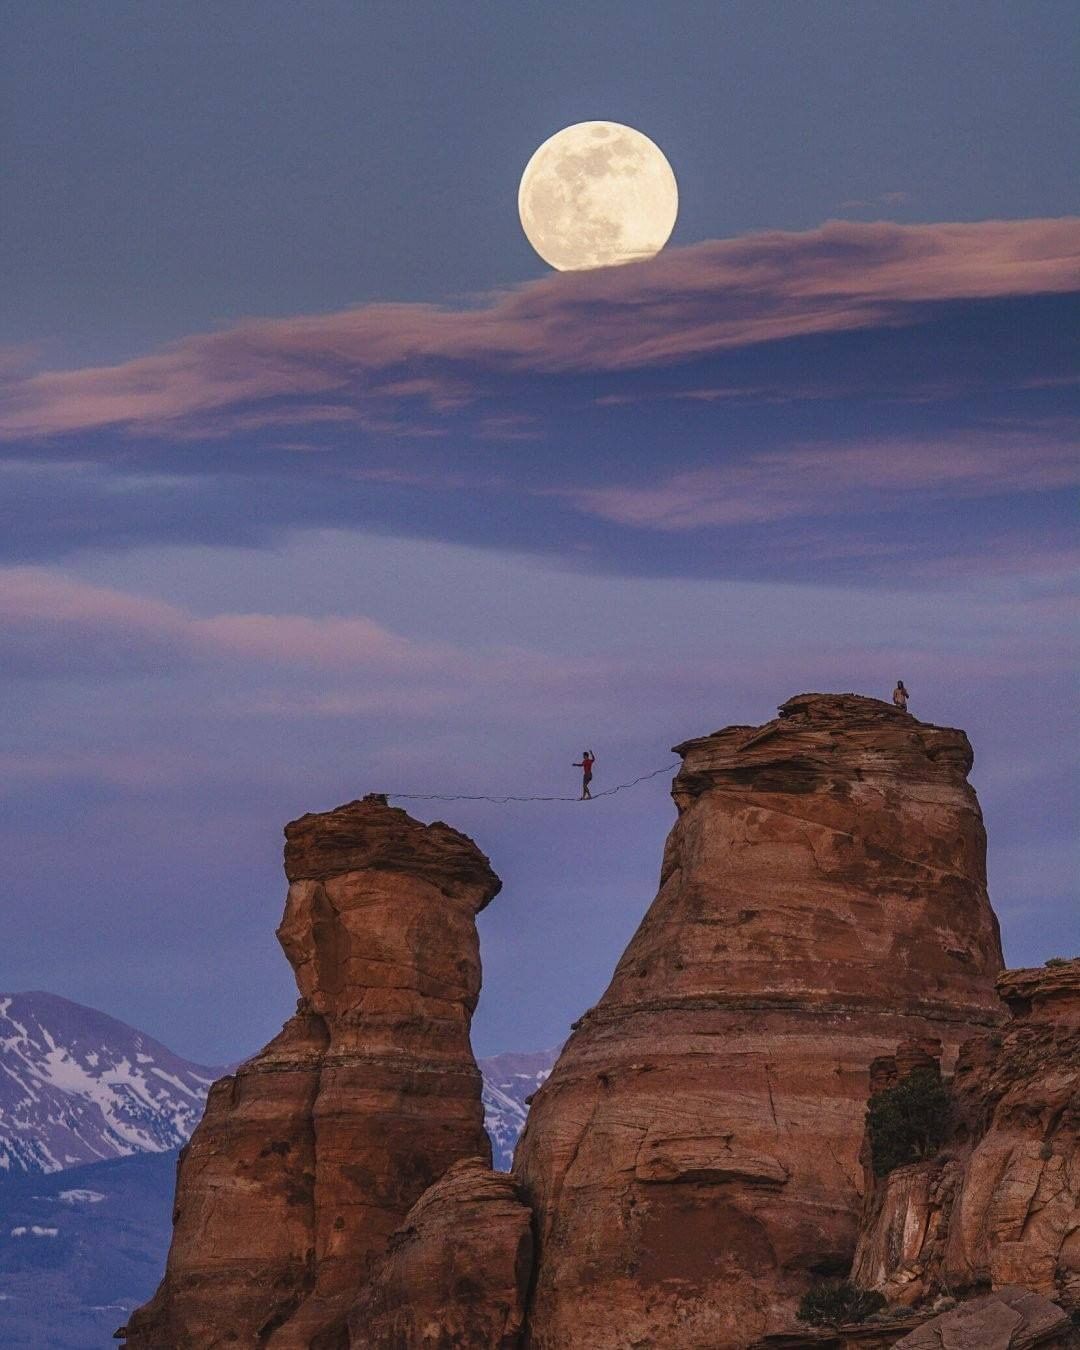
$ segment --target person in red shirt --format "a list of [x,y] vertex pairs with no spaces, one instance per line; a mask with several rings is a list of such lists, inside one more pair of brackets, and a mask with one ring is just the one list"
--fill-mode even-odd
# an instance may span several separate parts
[[592,776],[592,768],[595,761],[595,756],[591,750],[584,750],[582,762],[574,762],[574,767],[581,767],[583,771],[583,783],[581,800],[591,799],[590,785]]

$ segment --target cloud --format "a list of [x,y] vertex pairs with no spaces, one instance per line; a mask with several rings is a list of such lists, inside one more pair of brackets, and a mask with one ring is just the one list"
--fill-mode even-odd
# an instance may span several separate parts
[[[551,658],[533,650],[504,644],[481,649],[406,637],[362,615],[310,616],[286,613],[229,613],[201,616],[166,602],[90,583],[45,567],[0,567],[0,659],[10,673],[41,677],[167,673],[201,666],[216,671],[233,670],[268,686],[294,672],[305,677],[304,686],[259,695],[262,710],[328,716],[348,716],[363,709],[404,712],[446,707],[500,687],[511,701],[556,695],[582,682],[604,678],[608,668],[589,656]],[[254,709],[251,685],[242,686],[243,707],[229,706],[231,715]]]
[[244,321],[224,331],[193,335],[157,353],[112,366],[27,374],[14,365],[0,371],[0,436],[22,439],[117,426],[152,434],[180,434],[189,422],[203,436],[221,427],[302,423],[304,401],[311,400],[311,421],[357,420],[393,434],[412,433],[416,420],[396,422],[398,410],[418,406],[434,417],[462,408],[481,390],[485,373],[616,372],[691,360],[728,349],[810,334],[834,333],[906,322],[912,305],[965,298],[980,299],[1075,290],[1080,254],[1080,218],[910,225],[834,221],[806,233],[773,231],[665,251],[649,262],[587,272],[554,274],[457,309],[427,304],[369,304],[330,314]]
[[850,199],[839,203],[839,210],[860,210],[877,209],[884,205],[894,207],[907,203],[910,198],[910,194],[904,191],[889,191],[868,199]]
[[0,646],[9,669],[46,674],[82,673],[97,668],[105,671],[140,670],[223,660],[325,671],[361,671],[394,677],[434,670],[445,672],[454,665],[454,649],[411,641],[364,617],[308,617],[301,615],[246,613],[200,617],[166,602],[88,583],[45,568],[14,567],[0,570]]
[[1080,456],[1076,442],[990,434],[982,437],[923,442],[903,440],[845,446],[801,447],[753,454],[734,462],[677,473],[651,486],[624,485],[546,490],[543,495],[559,495],[583,513],[624,525],[663,531],[681,531],[720,526],[758,524],[790,518],[833,516],[866,508],[869,497],[879,512],[917,496],[979,497],[1001,493],[1052,490],[1080,483]]

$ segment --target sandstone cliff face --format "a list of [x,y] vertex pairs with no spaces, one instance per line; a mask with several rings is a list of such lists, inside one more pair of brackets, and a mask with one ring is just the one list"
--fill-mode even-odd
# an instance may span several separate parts
[[530,1209],[522,1203],[509,1176],[492,1172],[481,1158],[459,1161],[413,1206],[402,1228],[391,1237],[389,1257],[364,1292],[350,1319],[351,1345],[362,1350],[515,1350],[520,1344],[533,1255]]
[[964,733],[925,724],[879,701],[851,695],[805,695],[783,704],[780,717],[763,728],[732,727],[676,748],[685,758],[672,791],[680,814],[665,851],[660,890],[599,1004],[587,1013],[535,1101],[514,1169],[537,1214],[538,1266],[529,1314],[529,1345],[539,1350],[663,1346],[671,1350],[740,1348],[784,1324],[813,1273],[846,1274],[854,1248],[862,1185],[859,1156],[870,1061],[904,1038],[941,1039],[950,1065],[960,1042],[1001,1017],[993,982],[1001,967],[998,931],[985,891],[985,840],[978,804],[966,777],[973,756]]
[[873,1187],[852,1271],[857,1284],[881,1289],[891,1300],[915,1303],[942,1291],[954,1293],[1016,1285],[1054,1299],[1068,1310],[1080,1309],[1080,959],[1061,966],[1006,972],[997,985],[1014,1016],[1000,1034],[973,1040],[962,1047],[952,1084],[957,1109],[953,1136],[937,1159],[896,1169]]
[[128,1322],[127,1345],[142,1350],[212,1350],[216,1347],[268,1346],[278,1350],[333,1350],[346,1344],[345,1314],[411,1206],[456,1160],[478,1155],[490,1163],[490,1148],[483,1126],[480,1079],[468,1034],[481,983],[475,915],[497,893],[500,883],[473,842],[441,823],[425,826],[379,799],[365,799],[323,814],[308,815],[286,827],[287,904],[278,934],[302,993],[297,1013],[264,1051],[213,1087],[204,1117],[179,1162],[173,1241],[164,1280],[153,1300]]

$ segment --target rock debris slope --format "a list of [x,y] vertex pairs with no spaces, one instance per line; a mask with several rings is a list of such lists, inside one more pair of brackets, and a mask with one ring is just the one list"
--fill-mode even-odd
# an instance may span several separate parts
[[480,1078],[468,1034],[481,983],[475,916],[501,888],[487,860],[469,839],[440,822],[426,827],[378,797],[304,817],[286,827],[285,869],[291,886],[278,936],[294,969],[301,996],[296,1014],[264,1050],[212,1089],[204,1118],[180,1159],[173,1236],[165,1277],[154,1299],[129,1320],[126,1344],[139,1350],[213,1350],[217,1347],[265,1346],[280,1350],[319,1350],[346,1345],[345,1317],[396,1228],[427,1187],[460,1158],[492,1156],[483,1125]]
[[764,727],[731,727],[677,747],[684,761],[672,788],[679,815],[666,846],[659,891],[599,1004],[586,1014],[536,1099],[515,1158],[515,1177],[536,1211],[537,1268],[528,1319],[528,1344],[536,1350],[612,1350],[616,1347],[729,1350],[789,1323],[795,1300],[816,1274],[846,1274],[853,1254],[863,1184],[859,1157],[870,1061],[906,1038],[941,1039],[950,1066],[961,1042],[1001,1019],[993,982],[1002,965],[998,931],[985,886],[985,837],[976,795],[967,780],[973,754],[963,732],[931,726],[874,698],[810,693],[790,699]]

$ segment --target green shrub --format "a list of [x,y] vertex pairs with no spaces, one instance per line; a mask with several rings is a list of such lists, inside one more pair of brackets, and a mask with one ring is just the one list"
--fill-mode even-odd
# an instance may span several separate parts
[[1059,967],[1071,964],[1066,958],[1060,957],[1053,957],[1048,959],[1044,963],[1045,967]]
[[940,1149],[948,1134],[951,1114],[951,1098],[949,1090],[935,1069],[921,1068],[913,1071],[905,1080],[871,1097],[867,1112],[874,1175],[884,1176],[897,1167],[931,1156]]
[[886,1299],[878,1292],[860,1290],[848,1283],[820,1284],[808,1291],[799,1304],[796,1314],[799,1320],[814,1326],[825,1327],[837,1327],[843,1324],[860,1323],[886,1306]]

